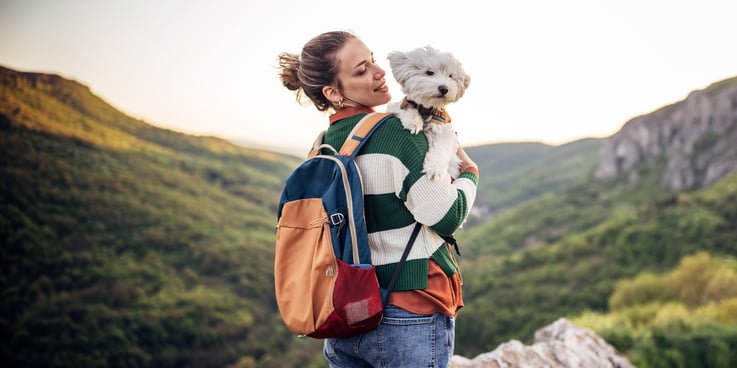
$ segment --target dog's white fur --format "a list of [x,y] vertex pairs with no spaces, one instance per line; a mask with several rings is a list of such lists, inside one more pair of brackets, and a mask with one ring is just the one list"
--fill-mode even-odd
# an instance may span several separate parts
[[[398,51],[391,51],[387,57],[394,77],[401,87],[406,99],[426,108],[444,110],[448,104],[458,101],[464,94],[470,83],[470,77],[463,69],[460,62],[450,53],[438,50],[429,45],[406,52]],[[446,175],[456,179],[460,172],[460,160],[456,153],[459,145],[456,133],[450,123],[424,122],[417,108],[406,106],[403,110],[400,102],[394,102],[388,105],[387,110],[396,114],[400,119],[404,127],[414,134],[424,131],[429,145],[423,166],[423,172],[433,180],[439,180]]]

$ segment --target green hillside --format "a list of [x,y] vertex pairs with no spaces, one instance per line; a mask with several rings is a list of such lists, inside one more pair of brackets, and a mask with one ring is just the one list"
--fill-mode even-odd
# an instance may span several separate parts
[[[634,185],[588,181],[543,196],[514,208],[491,222],[462,231],[458,237],[463,246],[464,294],[468,306],[461,312],[458,321],[457,342],[473,355],[491,350],[500,343],[513,339],[530,341],[535,330],[562,316],[574,316],[585,310],[607,312],[608,302],[618,280],[634,277],[642,272],[665,272],[677,266],[683,257],[704,250],[717,257],[737,257],[737,174],[722,180],[717,185],[694,192],[672,193],[658,189],[658,172],[651,172],[647,178]],[[737,349],[731,330],[726,336],[732,349]],[[737,329],[737,313],[724,311],[734,317],[729,323]],[[729,362],[737,363],[737,356]]]
[[[632,180],[632,173],[623,172],[619,178],[606,182],[595,180],[587,174],[576,179],[573,175],[564,186],[543,188],[541,195],[517,205],[486,222],[464,229],[457,236],[464,249],[462,265],[465,271],[464,298],[470,301],[458,320],[457,340],[472,356],[492,349],[500,343],[513,339],[531,340],[535,330],[562,316],[574,317],[585,311],[607,315],[611,308],[610,301],[620,282],[646,274],[668,273],[691,255],[702,252],[718,259],[733,260],[737,252],[737,174],[725,177],[712,186],[692,191],[675,192],[664,189],[662,178],[669,165],[669,157],[653,157],[642,160],[632,169],[638,180]],[[728,365],[701,359],[700,355],[714,343],[730,351],[737,351],[737,311],[732,303],[716,303],[733,297],[729,288],[714,287],[714,305],[691,305],[684,313],[666,317],[655,329],[643,332],[602,329],[598,331],[618,344],[620,349],[637,357],[656,357],[650,360],[638,359],[639,366],[689,366],[681,363],[702,360],[702,367],[737,366],[737,355],[719,358]],[[579,160],[583,167],[594,164],[578,155],[592,154],[580,149],[577,154],[561,157],[510,181],[524,188],[540,172],[552,173],[545,168]],[[711,115],[699,116],[709,121],[720,119],[727,129],[736,129],[735,104],[717,104],[702,101]],[[696,161],[698,153],[714,147],[723,147],[733,144],[719,135],[712,134],[701,138],[691,154]],[[699,96],[709,96],[737,83],[735,78],[711,85]],[[652,114],[667,110],[688,114],[689,103],[674,103]],[[692,344],[692,349],[682,352],[680,357],[658,358],[671,354],[675,345]],[[697,307],[709,308],[717,318],[707,319],[695,312]],[[622,341],[621,336],[643,342],[649,351]],[[671,335],[666,339],[650,339],[664,331]],[[715,331],[706,338],[702,334],[706,329]],[[678,287],[688,288],[691,280]],[[535,162],[534,157],[526,157],[527,162]],[[721,164],[731,168],[732,161]],[[651,124],[658,124],[657,119],[650,119]],[[689,328],[672,328],[680,324]],[[727,137],[733,130],[722,133]]]
[[265,366],[286,366],[295,359],[283,350],[296,343],[279,322],[273,297],[272,284],[275,211],[283,179],[297,163],[290,157],[238,147],[219,139],[189,136],[158,128],[124,115],[90,93],[87,87],[55,76],[1,70],[3,90],[0,94],[0,200],[3,210],[0,219],[0,284],[2,290],[0,328],[0,360],[15,366],[173,366],[222,367],[244,357]]
[[469,147],[465,150],[478,164],[482,179],[479,184],[478,193],[474,209],[481,215],[495,214],[552,191],[558,190],[584,180],[588,177],[597,162],[598,152],[601,146],[601,140],[590,138],[576,141],[559,146],[551,146],[535,142],[490,144],[482,146]]

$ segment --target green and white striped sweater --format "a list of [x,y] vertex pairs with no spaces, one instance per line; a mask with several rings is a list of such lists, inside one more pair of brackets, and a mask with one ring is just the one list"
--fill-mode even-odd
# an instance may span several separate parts
[[[428,269],[428,259],[434,259],[449,277],[456,272],[456,265],[443,239],[437,234],[452,235],[465,220],[475,200],[478,177],[474,171],[464,171],[456,181],[432,181],[422,173],[424,158],[428,148],[427,140],[424,134],[412,134],[404,128],[398,118],[392,117],[381,125],[364,146],[356,159],[363,177],[365,214],[373,263],[376,267],[379,284],[385,287],[389,282],[405,248],[416,221],[423,225],[394,290],[426,289],[427,285]],[[332,123],[325,135],[323,142],[339,149],[351,130],[366,113],[360,113]]]

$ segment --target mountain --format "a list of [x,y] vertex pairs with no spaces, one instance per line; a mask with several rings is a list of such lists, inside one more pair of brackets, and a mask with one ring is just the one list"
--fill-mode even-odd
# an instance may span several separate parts
[[53,75],[20,72],[0,67],[0,204],[0,258],[0,359],[4,366],[40,367],[87,366],[179,366],[220,367],[235,363],[239,358],[256,360],[264,366],[285,366],[298,359],[286,352],[278,353],[278,346],[298,354],[304,344],[293,341],[293,335],[280,325],[272,290],[273,242],[276,208],[283,180],[298,162],[293,157],[239,147],[217,138],[191,136],[159,128],[124,115],[90,92],[88,86]]
[[[324,367],[320,340],[295,338],[281,323],[273,295],[273,245],[277,203],[283,182],[301,158],[232,144],[218,138],[192,136],[160,128],[120,113],[81,84],[55,75],[23,72],[0,67],[0,276],[0,360],[8,367],[126,366],[267,367]],[[469,147],[469,152],[481,168],[477,213],[456,235],[460,244],[465,306],[456,320],[456,354],[473,358],[510,340],[531,341],[536,330],[564,317],[574,318],[585,312],[609,313],[611,295],[635,280],[649,280],[648,274],[669,275],[687,256],[704,251],[737,270],[737,227],[737,175],[729,168],[716,178],[709,163],[718,162],[720,168],[733,167],[728,148],[733,142],[732,130],[705,129],[687,140],[694,142],[691,151],[673,148],[677,132],[694,134],[687,110],[691,106],[704,113],[697,119],[718,125],[734,109],[732,79],[693,93],[704,101],[697,103],[683,101],[664,108],[671,132],[655,140],[642,140],[642,135],[624,133],[605,139],[586,139],[555,147],[532,142]],[[687,316],[704,315],[687,310],[667,328],[639,332],[624,324],[617,330],[596,331],[638,366],[681,366],[708,353],[737,351],[730,304],[710,306],[723,319],[701,323]],[[691,166],[673,165],[694,178],[687,186],[670,187],[666,172],[675,157]],[[649,114],[633,120],[646,122],[637,130],[663,131],[664,120]],[[704,361],[703,367],[737,365],[729,356],[719,355],[714,364]],[[615,170],[602,177],[600,169],[614,162]],[[635,157],[617,147],[637,147]],[[656,365],[644,357],[671,359]],[[676,317],[664,315],[657,319],[669,321]]]
[[644,171],[651,170],[662,171],[660,182],[662,186],[674,191],[696,189],[713,184],[737,169],[737,116],[737,76],[714,84],[703,90],[692,92],[685,100],[631,120],[618,132],[606,141],[594,174],[597,179],[606,180],[624,176],[630,182],[637,181]]
[[[464,270],[464,293],[467,303],[458,320],[457,343],[471,351],[467,356],[483,353],[510,339],[530,338],[536,329],[563,316],[575,316],[585,311],[608,312],[610,298],[618,282],[650,273],[663,273],[675,268],[684,257],[703,251],[733,264],[737,252],[737,177],[733,153],[737,79],[729,79],[692,93],[687,99],[628,122],[620,133],[604,140],[592,171],[581,180],[516,205],[490,220],[459,231],[457,238],[462,247],[461,266]],[[672,348],[658,345],[681,339],[679,343],[708,350],[699,339],[701,332],[682,328],[683,335],[673,335],[679,328],[673,326],[666,328],[671,337],[640,346],[615,346],[621,350],[634,349],[630,354],[642,357]],[[737,349],[732,330],[714,335],[715,342],[733,351]],[[728,306],[717,307],[728,320],[713,322],[718,326],[734,326],[737,317]],[[671,186],[672,168],[680,178],[694,178],[687,186]],[[663,330],[645,332],[651,336],[661,336]],[[708,129],[695,129],[691,124],[707,125]],[[482,180],[490,175],[482,172]]]
[[587,179],[596,164],[601,144],[601,139],[586,138],[558,146],[552,146],[537,142],[507,143],[493,144],[466,148],[467,153],[476,161],[482,176],[479,185],[473,216],[476,220],[490,217],[546,193],[558,190]]
[[235,144],[240,146],[247,147],[258,150],[262,150],[270,152],[275,152],[296,157],[300,159],[304,159],[306,157],[308,149],[291,145],[276,146],[272,144],[267,144],[247,139],[230,139],[231,142]]

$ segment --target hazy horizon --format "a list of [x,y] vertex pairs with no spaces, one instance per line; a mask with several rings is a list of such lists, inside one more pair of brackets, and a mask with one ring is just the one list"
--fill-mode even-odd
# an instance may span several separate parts
[[[506,142],[539,142],[555,146],[587,137],[604,138],[616,133],[628,120],[681,100],[692,91],[737,75],[737,48],[728,46],[734,42],[733,14],[737,13],[737,3],[725,0],[707,0],[700,2],[626,0],[614,3],[581,0],[480,3],[461,0],[445,13],[445,1],[403,2],[379,0],[366,4],[328,1],[319,5],[294,1],[267,3],[253,0],[183,1],[175,0],[111,2],[87,0],[5,0],[0,3],[0,64],[16,70],[55,73],[89,86],[93,92],[124,113],[157,126],[189,134],[217,136],[229,140],[262,142],[268,146],[309,147],[317,133],[327,127],[327,117],[311,106],[298,106],[294,94],[283,87],[277,79],[276,56],[281,52],[297,52],[308,39],[321,32],[338,29],[352,30],[374,51],[378,64],[384,68],[394,102],[403,96],[390,73],[386,57],[390,50],[406,50],[428,44],[453,53],[471,76],[471,84],[463,99],[448,107],[462,144],[468,146]],[[334,10],[366,16],[325,17]]]

